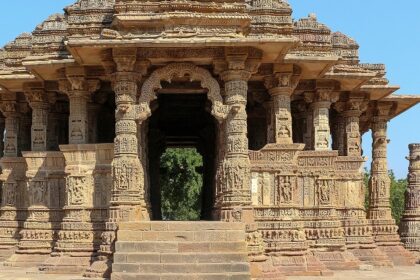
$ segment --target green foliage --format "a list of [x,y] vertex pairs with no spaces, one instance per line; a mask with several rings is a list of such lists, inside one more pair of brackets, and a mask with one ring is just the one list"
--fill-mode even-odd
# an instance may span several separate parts
[[404,211],[405,205],[405,194],[407,187],[407,180],[405,179],[396,179],[394,174],[391,170],[390,172],[391,184],[391,199],[392,215],[395,220],[396,220],[397,224],[399,224]]
[[[390,199],[392,214],[393,217],[396,221],[398,225],[404,211],[405,203],[405,194],[407,187],[407,179],[396,179],[396,178],[392,170],[388,173],[391,180]],[[366,197],[365,204],[366,210],[368,210],[369,202],[369,196],[368,187],[369,183],[370,175],[366,169],[365,170],[364,177],[364,181],[366,189]]]
[[202,157],[195,149],[187,148],[170,148],[165,151],[161,158],[160,170],[161,200],[162,216],[164,220],[199,220],[201,212],[201,193],[203,182],[202,175],[197,172],[197,169],[203,165]]

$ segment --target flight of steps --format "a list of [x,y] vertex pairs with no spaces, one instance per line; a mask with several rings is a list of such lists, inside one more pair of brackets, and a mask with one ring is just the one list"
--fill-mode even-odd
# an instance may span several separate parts
[[228,280],[251,280],[245,240],[245,226],[241,223],[209,222],[178,222],[154,221],[152,222],[143,222],[121,223],[118,230],[111,280]]

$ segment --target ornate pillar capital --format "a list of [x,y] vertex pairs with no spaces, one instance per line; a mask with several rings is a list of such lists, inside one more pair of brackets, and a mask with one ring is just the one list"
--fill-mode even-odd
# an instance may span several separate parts
[[31,107],[39,105],[44,106],[48,105],[49,101],[49,96],[44,87],[43,83],[41,82],[32,82],[28,83],[24,83],[24,91],[26,99]]
[[226,82],[231,81],[248,81],[252,75],[252,74],[256,73],[260,65],[260,59],[254,58],[249,58],[247,54],[243,53],[237,54],[230,53],[232,54],[227,54],[225,59],[214,60],[214,69],[215,73],[220,75],[221,79]]
[[268,90],[270,95],[274,96],[275,95],[286,95],[291,96],[296,88],[299,82],[300,78],[300,73],[299,69],[292,64],[277,64],[273,66],[273,74],[265,77],[264,81],[265,85]]
[[388,122],[388,121],[390,118],[390,116],[395,109],[395,105],[397,105],[393,102],[382,102],[378,101],[380,102],[376,102],[374,109],[374,114],[373,119],[374,123],[377,122]]

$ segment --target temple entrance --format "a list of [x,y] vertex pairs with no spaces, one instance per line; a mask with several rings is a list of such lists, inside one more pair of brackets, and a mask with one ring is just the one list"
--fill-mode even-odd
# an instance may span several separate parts
[[[180,94],[176,93],[160,93],[156,100],[152,102],[151,107],[153,112],[147,124],[148,130],[148,167],[151,207],[152,205],[153,220],[210,220],[214,201],[215,183],[215,151],[216,144],[215,140],[216,122],[213,116],[209,113],[211,105],[204,90]],[[200,84],[190,83],[191,88],[200,88]],[[178,85],[175,83],[165,85],[173,88]]]

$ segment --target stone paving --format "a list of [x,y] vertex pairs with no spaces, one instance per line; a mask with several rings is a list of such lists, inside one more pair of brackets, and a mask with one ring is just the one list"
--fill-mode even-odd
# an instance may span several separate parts
[[371,271],[335,271],[334,276],[328,277],[288,277],[287,280],[420,280],[420,265],[413,267],[402,267],[374,269]]
[[[331,277],[288,277],[287,280],[420,280],[420,264],[415,267],[398,267],[390,269],[375,269],[371,271],[347,271],[335,272],[335,275]],[[58,275],[44,274],[40,273],[34,268],[24,269],[26,268],[15,268],[5,267],[0,265],[0,280],[89,280],[100,280],[98,279],[94,279],[68,275]]]

